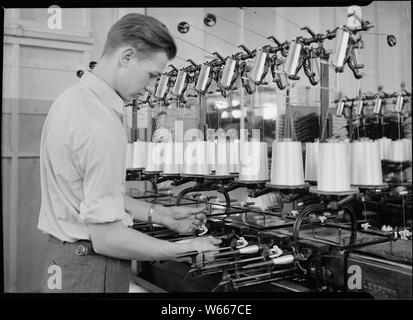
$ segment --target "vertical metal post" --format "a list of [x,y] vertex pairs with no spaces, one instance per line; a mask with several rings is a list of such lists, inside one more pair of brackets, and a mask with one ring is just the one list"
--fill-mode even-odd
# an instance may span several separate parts
[[206,121],[206,115],[207,111],[206,98],[205,94],[198,94],[199,100],[199,112],[198,116],[199,130],[201,130],[203,137],[206,142],[207,139],[207,133],[208,125]]
[[[241,85],[240,92],[240,108],[241,112],[240,123],[240,136],[241,138],[241,133],[244,128],[245,130],[245,118],[247,113],[245,109],[244,102],[244,90]],[[240,24],[239,31],[239,43],[244,43],[244,11],[241,7],[239,10],[239,26]]]
[[291,138],[291,126],[290,119],[292,115],[291,116],[290,103],[290,90],[287,86],[286,91],[286,110],[284,126],[284,138]]
[[135,142],[138,138],[137,120],[137,103],[135,103],[132,107],[132,142]]
[[330,123],[328,123],[329,96],[329,67],[328,63],[329,59],[329,55],[327,52],[324,56],[320,57],[320,102],[321,100],[320,107],[320,121],[319,125],[320,135],[320,142],[324,142],[330,135]]
[[348,119],[349,133],[349,137],[350,141],[352,141],[352,137],[353,127],[353,104],[351,104],[351,106],[349,108]]
[[[243,141],[244,137],[245,123],[245,118],[247,114],[247,112],[245,108],[244,97],[244,87],[243,89],[242,85],[239,91],[240,97],[240,109],[241,113],[240,122],[240,133],[239,137],[240,141]],[[245,15],[243,8],[240,8],[239,11],[239,43],[244,43],[244,13]],[[247,190],[244,188],[242,188],[241,195],[242,199],[247,199]],[[248,134],[246,140],[247,142],[248,140]]]

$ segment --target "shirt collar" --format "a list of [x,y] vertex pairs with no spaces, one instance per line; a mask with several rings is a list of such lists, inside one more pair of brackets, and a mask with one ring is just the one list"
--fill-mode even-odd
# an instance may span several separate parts
[[104,81],[95,75],[88,71],[86,71],[82,76],[80,83],[84,85],[93,91],[105,105],[114,109],[118,114],[123,115],[124,109],[123,111],[124,103],[122,98]]

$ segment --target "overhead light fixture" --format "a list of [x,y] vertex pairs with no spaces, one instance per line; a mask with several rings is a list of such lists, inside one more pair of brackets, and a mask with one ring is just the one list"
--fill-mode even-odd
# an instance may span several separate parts
[[215,101],[215,107],[218,109],[224,109],[228,108],[228,105],[226,101]]
[[188,23],[184,21],[183,21],[178,24],[177,29],[180,33],[184,34],[188,32],[190,27]]
[[233,117],[237,119],[241,118],[242,114],[242,111],[237,109],[236,110],[232,110],[231,114],[232,114]]
[[233,99],[231,103],[232,107],[236,107],[240,105],[240,101],[236,99]]
[[208,13],[204,18],[204,24],[209,27],[213,27],[216,23],[216,16],[214,14]]
[[265,120],[269,120],[274,119],[278,116],[278,108],[276,103],[268,102],[263,104],[263,116]]

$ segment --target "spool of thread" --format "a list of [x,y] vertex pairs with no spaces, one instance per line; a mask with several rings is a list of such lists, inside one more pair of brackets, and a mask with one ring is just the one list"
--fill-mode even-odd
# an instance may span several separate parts
[[184,160],[182,173],[190,175],[206,175],[210,174],[210,171],[207,159],[207,146],[206,141],[189,141],[184,143]]
[[151,172],[155,172],[162,171],[163,167],[164,149],[164,143],[147,142],[147,161],[145,171]]
[[243,140],[240,144],[240,169],[239,180],[244,181],[267,181],[269,176],[268,171],[268,146],[266,142],[252,141],[248,142]]
[[407,146],[406,142],[402,139],[398,140],[392,141],[391,147],[391,151],[390,160],[393,161],[401,162],[408,161],[411,156],[411,155],[408,154]]
[[216,175],[229,175],[230,173],[230,169],[229,148],[229,144],[225,141],[219,141],[216,145]]
[[296,72],[299,61],[300,55],[302,49],[302,45],[295,40],[292,40],[289,49],[287,59],[285,63],[285,72],[290,76],[294,76]]
[[216,171],[216,142],[214,141],[207,141],[207,155],[208,163],[210,167],[211,171]]
[[240,140],[236,139],[229,142],[229,147],[230,173],[239,173],[240,169]]
[[126,168],[132,168],[133,166],[133,143],[129,143],[127,144],[126,155],[125,164]]
[[146,167],[147,155],[147,142],[138,140],[133,143],[133,153],[132,168],[144,168]]
[[[360,173],[359,169],[361,168],[361,163],[359,166],[360,159],[359,159],[363,152],[359,149],[363,146],[362,145],[360,141],[355,141],[349,144],[350,148],[350,183],[353,185],[357,185],[359,180],[358,176]],[[376,145],[378,145],[377,142]]]
[[391,156],[391,150],[392,140],[386,137],[384,137],[377,140],[376,139],[376,143],[378,143],[380,148],[380,152],[381,160],[390,160]]
[[412,139],[410,138],[404,138],[405,145],[408,161],[412,161]]
[[343,66],[349,39],[350,37],[350,32],[347,31],[342,28],[341,28],[337,30],[336,37],[337,41],[336,44],[336,48],[332,64],[334,66],[337,68],[342,68]]
[[350,168],[349,143],[343,142],[329,141],[331,142],[321,143],[319,145],[319,166],[320,170],[318,170],[318,190],[328,192],[341,192],[350,190]]
[[319,142],[315,142],[313,143],[307,143],[305,144],[306,148],[305,165],[305,180],[308,181],[317,181],[318,170],[319,156]]
[[164,158],[163,173],[168,174],[178,174],[180,173],[182,169],[183,157],[183,143],[168,142],[164,144],[164,153],[165,157]]
[[304,183],[304,177],[302,157],[302,152],[301,143],[297,141],[274,141],[272,147],[271,179],[271,184],[276,185],[292,186],[303,185]]
[[374,185],[379,185],[383,184],[381,163],[380,148],[378,144],[370,140],[354,141],[350,145],[350,183],[353,185],[361,185],[365,186]]
[[175,160],[179,167],[179,173],[182,173],[184,160],[184,143],[182,142],[175,142],[175,154],[176,156]]

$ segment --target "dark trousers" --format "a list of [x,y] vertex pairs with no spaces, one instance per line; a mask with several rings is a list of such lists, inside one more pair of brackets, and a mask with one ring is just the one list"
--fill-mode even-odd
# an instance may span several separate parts
[[65,242],[61,241],[56,238],[49,236],[47,251],[47,258],[42,277],[42,292],[49,293],[103,293],[128,292],[131,270],[131,261],[112,258],[94,253],[92,245],[90,241],[78,241],[74,243]]

